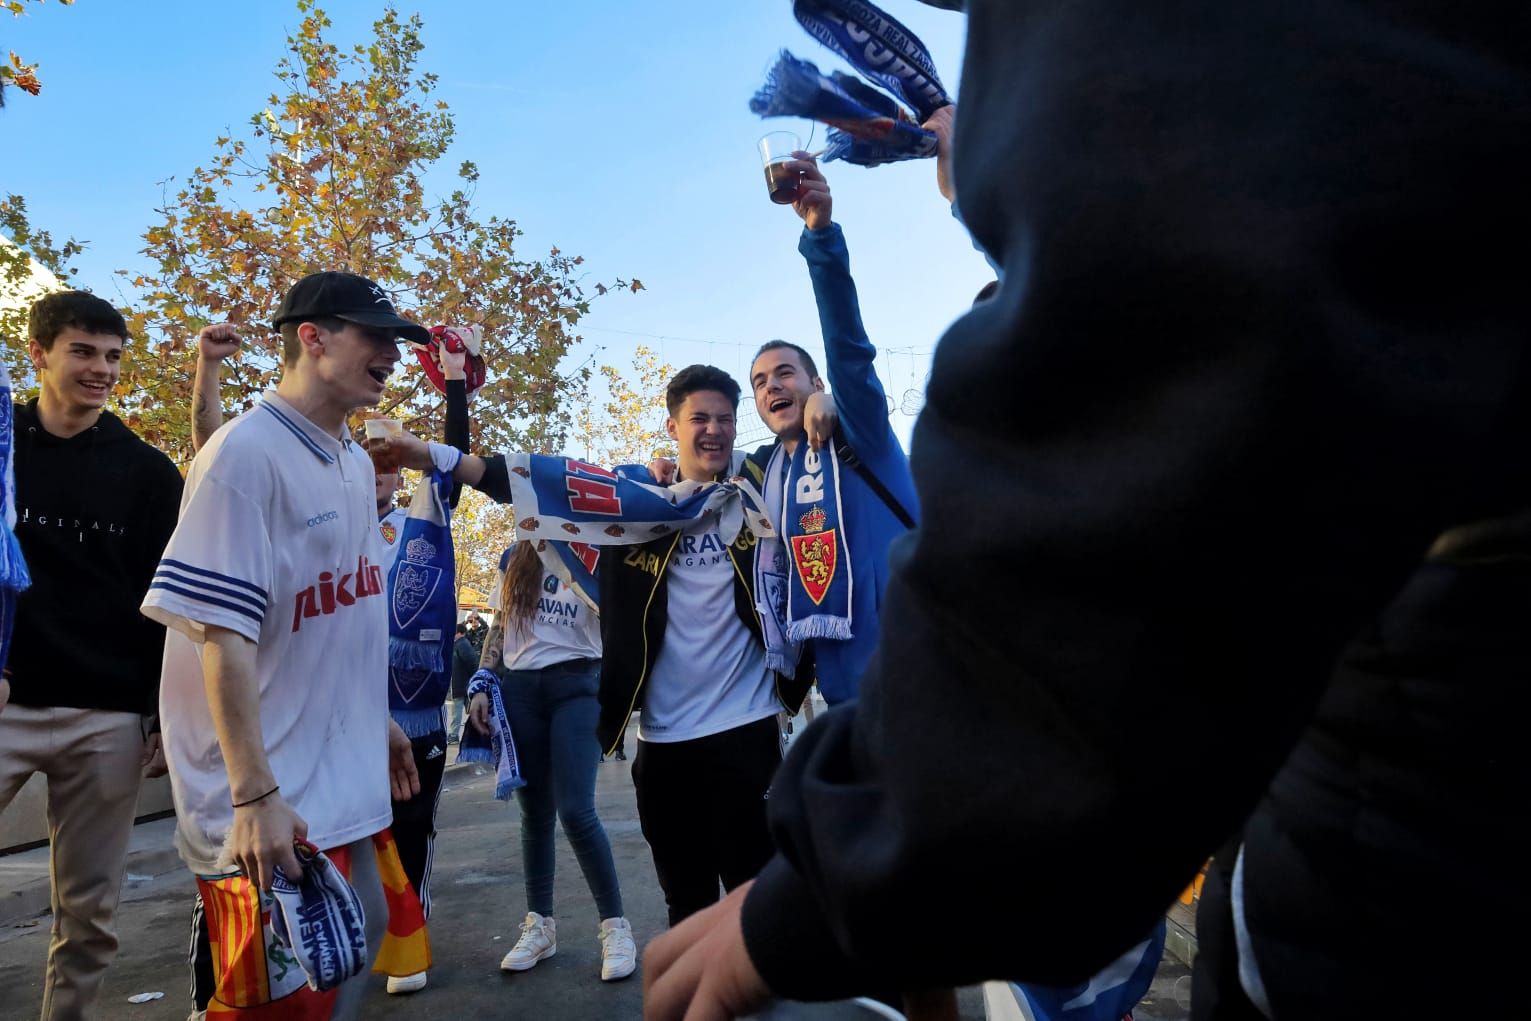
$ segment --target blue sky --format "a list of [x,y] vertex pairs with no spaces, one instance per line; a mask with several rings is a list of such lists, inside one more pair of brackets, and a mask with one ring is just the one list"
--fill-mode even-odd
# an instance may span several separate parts
[[[449,104],[458,124],[454,149],[426,181],[445,192],[461,159],[473,159],[482,173],[475,202],[482,213],[514,217],[525,232],[520,254],[537,258],[553,245],[585,257],[589,281],[638,277],[646,291],[600,298],[579,329],[585,341],[571,358],[628,366],[633,345],[646,342],[674,366],[710,361],[744,378],[751,353],[764,340],[779,336],[818,350],[819,331],[806,271],[795,247],[801,224],[790,209],[769,204],[753,145],[761,133],[781,126],[809,133],[806,122],[760,121],[746,105],[782,46],[826,68],[845,66],[796,26],[789,0],[534,3],[529,0],[419,0],[397,7],[424,15],[424,67],[442,78],[436,96]],[[287,0],[210,3],[205,0],[79,0],[71,7],[29,5],[27,17],[0,21],[0,43],[39,63],[45,90],[36,98],[11,90],[0,123],[6,154],[0,189],[26,196],[34,225],[90,242],[78,282],[109,296],[117,292],[112,270],[142,266],[140,234],[153,220],[163,181],[208,160],[214,138],[233,129],[240,137],[275,85],[271,72],[300,16]],[[836,218],[846,232],[869,334],[882,351],[879,371],[896,402],[922,386],[936,339],[992,275],[936,191],[932,161],[871,169],[830,164]],[[927,42],[949,91],[959,80],[963,18],[910,0],[886,0],[883,6]],[[383,6],[381,0],[334,0],[326,5],[336,43],[360,41]],[[894,428],[906,438],[914,418],[896,410]],[[741,436],[759,430],[755,417],[741,413]]]

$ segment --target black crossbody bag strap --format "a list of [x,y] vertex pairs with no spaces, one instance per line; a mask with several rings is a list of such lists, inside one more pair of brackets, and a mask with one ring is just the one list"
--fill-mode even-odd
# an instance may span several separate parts
[[859,475],[901,523],[908,529],[913,530],[916,526],[914,519],[883,483],[859,457],[849,443],[837,434],[835,438],[835,453],[841,465],[850,468]]

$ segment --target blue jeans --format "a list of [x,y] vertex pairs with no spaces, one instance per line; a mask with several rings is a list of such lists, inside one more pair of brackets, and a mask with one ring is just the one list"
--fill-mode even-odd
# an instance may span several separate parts
[[594,786],[601,751],[597,739],[599,661],[583,658],[536,670],[503,672],[499,683],[526,786],[515,792],[521,813],[521,837],[528,910],[552,916],[555,862],[554,819],[560,820],[603,920],[624,915],[620,889],[609,840],[594,808]]

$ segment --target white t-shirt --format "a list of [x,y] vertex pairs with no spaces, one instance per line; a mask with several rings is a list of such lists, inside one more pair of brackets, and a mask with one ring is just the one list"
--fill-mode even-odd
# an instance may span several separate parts
[[390,572],[402,548],[401,540],[404,524],[408,516],[407,508],[395,507],[378,521],[378,528],[384,547],[383,557],[381,564],[385,579]]
[[602,649],[598,614],[565,583],[550,572],[545,572],[537,607],[529,621],[522,624],[511,622],[502,611],[501,618],[508,630],[505,636],[505,668],[513,670],[533,670],[581,658],[600,659]]
[[639,738],[651,742],[677,742],[712,735],[774,715],[779,709],[763,646],[737,616],[734,589],[736,569],[717,529],[681,534],[667,570],[668,616],[663,643],[645,686],[643,710],[640,719]]
[[227,772],[204,691],[201,658],[206,625],[228,628],[257,643],[256,661],[262,734],[270,767],[285,799],[308,824],[308,839],[324,850],[380,832],[391,820],[387,741],[388,705],[381,679],[387,672],[386,586],[371,463],[359,445],[327,434],[270,391],[258,404],[219,431],[193,462],[186,482],[179,520],[143,604],[144,614],[168,626],[160,699],[160,716],[178,820],[177,844],[194,873],[211,874],[233,816]]

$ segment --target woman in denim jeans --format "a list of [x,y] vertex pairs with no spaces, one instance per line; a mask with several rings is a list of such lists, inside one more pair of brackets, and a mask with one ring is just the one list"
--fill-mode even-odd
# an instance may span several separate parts
[[[636,947],[622,905],[620,889],[609,841],[594,808],[594,784],[600,755],[596,736],[601,638],[597,611],[543,565],[532,543],[522,541],[509,550],[500,595],[500,611],[486,639],[480,666],[496,672],[526,785],[515,793],[521,812],[521,837],[528,910],[518,941],[500,963],[504,971],[524,971],[557,952],[553,906],[555,813],[575,852],[601,917],[602,979],[609,982],[629,976],[636,967]],[[470,721],[479,731],[488,735],[488,696],[480,692],[470,703]]]

